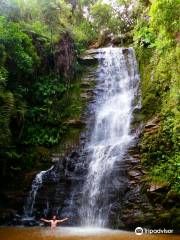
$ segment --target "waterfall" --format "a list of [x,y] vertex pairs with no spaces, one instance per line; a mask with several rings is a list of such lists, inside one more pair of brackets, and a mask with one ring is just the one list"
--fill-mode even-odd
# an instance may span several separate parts
[[[59,161],[50,169],[37,174],[32,184],[32,188],[27,199],[24,211],[24,217],[30,217],[36,214],[35,209],[43,215],[47,212],[51,214],[55,212],[60,218],[69,217],[69,224],[76,225],[80,223],[87,226],[104,227],[115,226],[118,222],[118,218],[123,207],[124,198],[128,189],[129,181],[127,171],[128,165],[127,161],[128,157],[128,150],[133,147],[136,140],[137,132],[133,133],[131,126],[134,110],[140,108],[141,104],[139,90],[139,75],[134,51],[131,47],[126,49],[109,47],[94,50],[93,57],[99,60],[98,66],[88,66],[86,74],[84,76],[84,82],[95,80],[97,85],[93,90],[93,97],[90,101],[85,114],[86,124],[86,130],[81,133],[81,137],[80,145],[64,158]],[[43,190],[42,184],[46,186]]]
[[24,207],[24,217],[27,218],[32,217],[33,212],[35,203],[36,197],[38,191],[41,187],[43,183],[43,178],[47,172],[48,172],[53,169],[53,165],[51,168],[45,171],[42,171],[37,174],[34,179],[32,183],[31,190],[29,193],[28,197],[27,197],[25,206]]
[[108,217],[111,210],[111,203],[114,196],[113,193],[113,188],[120,187],[123,185],[123,177],[119,180],[119,175],[114,173],[118,167],[123,168],[121,164],[129,146],[133,143],[134,136],[131,132],[131,122],[133,110],[136,108],[139,103],[135,103],[138,98],[139,78],[135,56],[132,48],[126,49],[109,47],[100,49],[98,51],[99,66],[97,70],[97,78],[96,76],[97,85],[96,89],[100,92],[96,97],[95,116],[95,121],[90,140],[87,144],[86,147],[88,154],[87,158],[89,162],[87,175],[82,189],[82,204],[79,211],[82,225],[105,227],[108,223]]

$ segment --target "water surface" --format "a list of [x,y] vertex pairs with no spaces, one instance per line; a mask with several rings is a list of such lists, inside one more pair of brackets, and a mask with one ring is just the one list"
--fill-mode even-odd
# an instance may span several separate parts
[[36,227],[31,228],[19,227],[1,227],[0,230],[0,239],[3,240],[59,240],[57,239],[66,240],[121,240],[176,240],[180,239],[178,235],[167,234],[165,235],[160,234],[152,235],[148,235],[136,236],[135,233],[131,232],[122,231],[106,229],[97,228],[63,227],[59,227],[55,230],[53,232],[50,228]]

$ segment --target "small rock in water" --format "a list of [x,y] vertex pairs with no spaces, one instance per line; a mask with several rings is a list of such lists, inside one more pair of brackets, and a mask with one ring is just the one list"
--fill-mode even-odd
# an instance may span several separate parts
[[129,50],[128,48],[125,48],[122,50],[123,54],[127,54]]
[[27,227],[38,226],[39,226],[39,224],[36,220],[32,219],[24,219],[23,221],[22,219],[22,224]]

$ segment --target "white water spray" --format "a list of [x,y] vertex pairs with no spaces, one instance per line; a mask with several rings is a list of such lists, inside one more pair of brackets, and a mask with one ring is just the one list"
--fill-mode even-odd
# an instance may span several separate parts
[[51,167],[51,168],[45,171],[42,171],[38,173],[32,183],[31,191],[30,191],[26,201],[26,203],[24,207],[24,217],[27,218],[31,217],[33,213],[36,197],[38,191],[41,187],[43,182],[43,178],[46,173],[53,169],[54,166]]
[[101,92],[96,100],[97,104],[95,111],[95,123],[90,142],[86,145],[90,156],[86,159],[90,159],[88,173],[83,189],[83,195],[82,204],[80,211],[81,220],[83,225],[94,226],[106,226],[108,221],[108,217],[110,209],[110,201],[109,190],[110,186],[109,182],[117,176],[112,176],[112,171],[116,168],[116,164],[122,161],[124,156],[133,140],[134,136],[131,134],[130,129],[133,109],[138,106],[134,103],[135,98],[138,94],[139,78],[134,52],[132,48],[127,49],[117,48],[104,48],[99,50],[99,54],[96,58],[100,59],[100,63],[97,74],[97,87]]

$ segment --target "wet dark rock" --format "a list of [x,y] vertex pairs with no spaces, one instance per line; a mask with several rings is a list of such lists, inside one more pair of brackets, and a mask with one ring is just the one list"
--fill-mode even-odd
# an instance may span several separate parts
[[90,55],[83,55],[85,56],[80,56],[78,59],[81,64],[88,65],[93,65],[98,63],[98,59]]
[[[79,56],[78,59],[80,63],[88,66],[93,65],[99,64],[98,63],[99,56],[98,53],[99,53],[97,49],[88,49],[90,50],[86,50],[83,55]],[[94,78],[95,76],[96,75],[91,76]]]
[[39,222],[34,219],[22,219],[21,221],[22,225],[24,225],[26,227],[30,227],[39,226]]
[[86,93],[82,93],[80,96],[82,97],[80,98],[83,98],[87,100],[92,96],[92,94],[87,92]]
[[74,62],[76,58],[75,52],[74,43],[72,39],[68,33],[64,33],[59,42],[57,44],[56,42],[54,53],[54,60],[55,68],[58,73],[62,74],[66,77],[70,76],[71,75],[73,70],[72,67]]
[[[50,217],[55,214],[59,217],[66,217],[70,216],[70,221],[67,223],[71,225],[78,224],[79,215],[78,210],[81,203],[82,185],[84,180],[87,173],[87,164],[81,164],[79,158],[83,162],[87,157],[87,153],[82,150],[84,146],[90,135],[89,130],[88,132],[85,128],[80,135],[81,142],[77,145],[72,147],[70,151],[63,158],[61,154],[53,153],[51,157],[54,159],[54,168],[49,171],[44,175],[43,180],[43,184],[38,190],[36,197],[36,202],[35,202],[33,215],[38,219],[43,216]],[[68,125],[78,128],[84,128],[84,123],[91,125],[94,120],[93,116],[93,111],[89,107],[85,113],[81,120],[77,120],[73,119],[65,123]],[[91,95],[93,90],[89,88],[89,84],[85,83],[87,87],[85,91],[86,94]],[[91,78],[93,75],[90,68],[90,72],[87,72],[85,79]],[[76,189],[76,191],[71,194],[72,189]]]
[[13,219],[16,217],[17,213],[18,212],[13,209],[0,208],[0,224],[4,224],[4,223],[8,224],[12,222],[12,218]]
[[81,84],[82,87],[85,88],[89,88],[91,86],[91,82],[86,82],[88,81],[85,82],[84,80]]
[[76,158],[76,160],[79,156],[79,152],[77,151],[73,151],[70,156],[70,158]]
[[142,175],[141,172],[140,172],[136,170],[132,170],[128,172],[128,175],[131,177],[136,178]]
[[60,161],[60,156],[55,154],[54,153],[51,157],[51,159],[52,163],[56,163],[56,162]]
[[128,48],[123,48],[125,49],[122,49],[123,54],[128,54],[129,50]]
[[65,124],[73,126],[78,128],[82,128],[84,125],[85,124],[82,120],[78,119],[73,119],[69,120],[63,123]]

